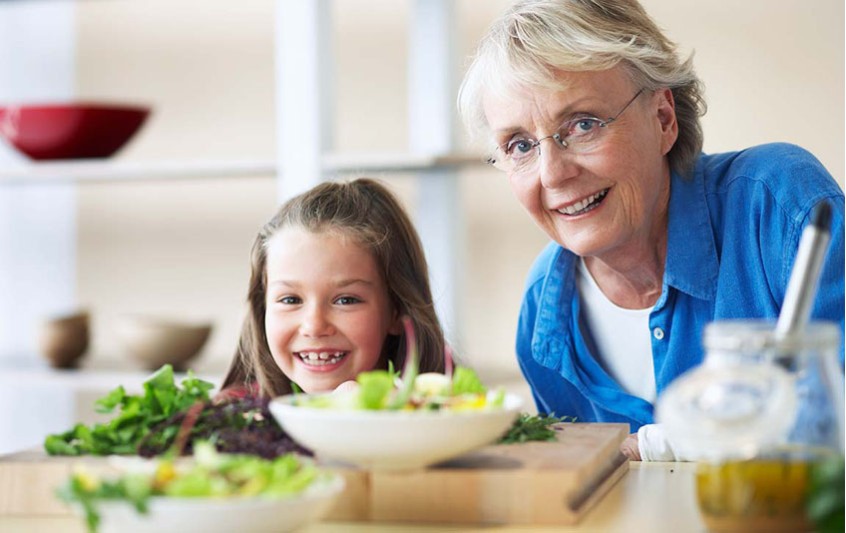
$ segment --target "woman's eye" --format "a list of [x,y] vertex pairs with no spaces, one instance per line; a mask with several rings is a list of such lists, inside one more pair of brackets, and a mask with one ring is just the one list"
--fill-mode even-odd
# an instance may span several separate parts
[[282,304],[289,305],[295,305],[301,303],[301,298],[294,296],[284,296],[277,299],[277,302]]
[[336,299],[335,303],[339,305],[350,305],[362,302],[361,300],[355,297],[351,296],[344,296]]
[[568,137],[583,137],[589,134],[595,133],[598,129],[600,127],[601,121],[595,118],[582,118],[570,122],[566,128]]
[[505,151],[507,154],[514,158],[521,158],[531,153],[534,148],[534,143],[526,139],[515,139],[507,143]]

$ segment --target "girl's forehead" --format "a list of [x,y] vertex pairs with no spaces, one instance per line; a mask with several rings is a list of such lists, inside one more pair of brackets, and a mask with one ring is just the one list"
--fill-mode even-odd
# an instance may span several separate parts
[[300,227],[288,227],[279,231],[270,238],[266,244],[266,271],[270,276],[279,275],[283,276],[294,275],[298,277],[364,275],[372,277],[379,273],[377,259],[371,250],[362,244],[348,232],[330,229],[316,232]]
[[360,238],[357,237],[352,230],[347,229],[335,226],[328,226],[313,230],[300,226],[289,226],[280,229],[274,233],[267,243],[268,248],[279,242],[308,244],[309,243],[331,243],[345,247],[358,248],[364,251],[369,251],[367,247],[363,245]]

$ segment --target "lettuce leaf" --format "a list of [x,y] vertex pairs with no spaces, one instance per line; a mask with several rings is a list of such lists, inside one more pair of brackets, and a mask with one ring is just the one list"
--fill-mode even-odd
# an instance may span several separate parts
[[452,395],[457,396],[463,394],[484,394],[488,391],[475,372],[471,369],[464,367],[456,367],[452,379]]
[[371,371],[359,374],[356,380],[359,385],[358,395],[359,405],[362,409],[369,410],[374,410],[383,409],[388,402],[389,396],[393,389],[394,376],[391,372],[383,371]]
[[44,450],[51,455],[85,455],[134,454],[138,444],[156,424],[165,420],[174,413],[184,411],[197,402],[209,402],[209,393],[215,385],[197,378],[189,371],[180,388],[175,383],[172,365],[164,365],[143,383],[143,395],[128,395],[123,386],[119,386],[95,402],[96,412],[109,413],[118,410],[117,414],[108,423],[99,423],[88,426],[79,423],[66,432],[48,435],[44,442]]

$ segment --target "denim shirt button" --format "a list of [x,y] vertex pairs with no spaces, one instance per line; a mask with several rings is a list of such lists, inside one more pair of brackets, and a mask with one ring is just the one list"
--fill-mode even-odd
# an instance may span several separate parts
[[655,339],[658,340],[662,340],[664,337],[664,331],[663,329],[659,327],[655,327],[652,332]]

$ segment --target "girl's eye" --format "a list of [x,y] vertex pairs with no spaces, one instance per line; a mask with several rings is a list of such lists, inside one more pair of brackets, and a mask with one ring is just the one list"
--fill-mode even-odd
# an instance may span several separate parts
[[335,303],[339,305],[350,305],[362,302],[361,300],[353,296],[343,296],[336,299]]
[[506,144],[505,153],[511,157],[517,159],[524,157],[532,152],[536,145],[533,142],[526,139],[513,139]]
[[303,301],[299,297],[293,296],[284,296],[277,299],[278,303],[289,305],[295,305],[300,303]]

